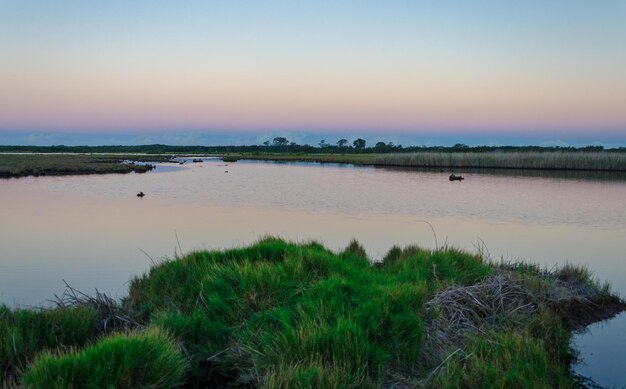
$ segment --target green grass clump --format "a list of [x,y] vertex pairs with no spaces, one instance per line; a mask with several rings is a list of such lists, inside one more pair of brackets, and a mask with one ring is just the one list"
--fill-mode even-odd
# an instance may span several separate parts
[[409,246],[403,249],[394,246],[384,258],[382,267],[385,273],[391,276],[407,282],[418,280],[427,281],[429,286],[433,291],[443,285],[449,284],[468,285],[474,284],[492,272],[490,267],[486,265],[481,257],[465,253],[453,248],[439,251],[433,251],[425,250],[415,246]]
[[10,381],[20,374],[29,362],[40,352],[47,349],[64,349],[82,346],[97,336],[97,315],[94,309],[88,308],[72,308],[34,311],[25,309],[11,310],[5,306],[0,306],[0,373],[5,381]]
[[336,254],[315,243],[296,245],[269,237],[250,247],[222,252],[198,252],[153,268],[144,277],[133,280],[126,304],[144,318],[166,329],[183,342],[191,355],[191,380],[197,385],[222,384],[233,379],[240,384],[263,384],[280,387],[316,385],[325,382],[331,386],[377,386],[385,367],[390,364],[405,366],[414,363],[420,350],[423,321],[420,310],[433,281],[466,283],[475,282],[490,271],[480,259],[454,250],[433,253],[422,250],[407,250],[403,258],[381,270],[370,265],[362,248],[354,241],[342,254]]
[[63,353],[44,352],[30,366],[23,376],[22,382],[24,387],[35,388],[67,388],[76,387],[99,388],[169,388],[179,385],[185,369],[185,361],[178,348],[169,337],[159,330],[150,330],[139,333],[121,334],[108,337],[82,350]]
[[569,388],[574,387],[567,365],[553,359],[552,350],[546,348],[542,340],[527,333],[521,332],[509,333],[488,333],[472,340],[465,351],[465,357],[454,358],[445,367],[443,372],[438,377],[433,386],[444,388],[468,387],[473,388]]

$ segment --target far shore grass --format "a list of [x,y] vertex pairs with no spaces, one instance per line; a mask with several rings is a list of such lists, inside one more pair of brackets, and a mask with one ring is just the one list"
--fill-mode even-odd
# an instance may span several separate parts
[[125,173],[135,172],[140,173],[147,172],[154,167],[150,164],[136,164],[131,162],[164,162],[170,160],[171,156],[161,155],[104,155],[82,154],[0,154],[0,178],[15,178],[29,176],[71,175],[92,174]]
[[569,388],[577,385],[568,367],[575,355],[569,344],[572,330],[623,311],[625,303],[606,286],[596,283],[585,268],[566,266],[548,271],[522,263],[492,263],[479,256],[446,247],[433,251],[416,247],[392,248],[381,263],[371,263],[361,245],[354,241],[342,252],[334,252],[315,242],[295,244],[270,236],[249,247],[220,251],[199,251],[154,265],[147,273],[131,281],[128,296],[119,302],[102,295],[88,296],[70,288],[55,308],[36,310],[0,308],[0,377],[5,387],[57,388],[74,387],[122,387],[343,388],[418,387]]
[[229,154],[229,158],[236,158],[254,160],[287,161],[299,161],[329,163],[346,163],[358,165],[365,165],[412,168],[471,169],[545,170],[564,171],[626,172],[626,153],[614,153],[603,151],[582,152],[578,151],[552,151],[536,152],[532,151],[494,152],[437,152],[426,151],[409,153],[369,153],[359,154],[351,153],[341,154],[337,153],[327,154],[260,153],[250,154]]

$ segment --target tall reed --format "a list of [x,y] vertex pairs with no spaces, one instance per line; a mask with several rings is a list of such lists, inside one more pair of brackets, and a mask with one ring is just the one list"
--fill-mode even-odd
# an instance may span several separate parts
[[455,153],[431,152],[385,154],[379,155],[373,160],[373,164],[380,165],[414,167],[461,168],[496,168],[521,169],[570,170],[619,171],[626,171],[626,153],[590,152],[496,152],[478,153],[467,152]]

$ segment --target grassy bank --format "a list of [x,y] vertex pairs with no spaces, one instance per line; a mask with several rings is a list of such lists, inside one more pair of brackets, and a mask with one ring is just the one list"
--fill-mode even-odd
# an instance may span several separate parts
[[110,155],[74,155],[12,154],[0,154],[0,178],[6,178],[30,176],[69,175],[92,174],[124,173],[134,172],[141,173],[151,170],[153,166],[149,164],[124,163],[124,161],[143,162],[157,162],[170,160],[170,156]]
[[430,251],[414,247],[391,249],[382,263],[372,264],[356,241],[338,254],[316,243],[295,244],[269,237],[249,247],[224,251],[197,252],[153,266],[148,273],[131,281],[129,295],[119,304],[101,295],[91,298],[70,291],[56,309],[37,311],[0,309],[0,368],[6,385],[37,387],[173,387],[257,387],[280,388],[305,387],[343,388],[352,387],[574,387],[568,367],[573,354],[569,347],[570,329],[586,324],[573,319],[586,316],[587,322],[601,319],[624,309],[623,302],[592,281],[587,272],[572,266],[550,272],[522,264],[498,265],[485,262],[481,257],[450,249]]
[[[240,159],[275,161],[283,162],[296,161],[330,163],[343,163],[389,167],[460,170],[467,169],[490,169],[526,171],[605,172],[626,172],[626,153],[599,151],[548,151],[536,152],[532,151],[516,152],[427,152],[386,154],[366,153],[362,154],[352,153],[343,154],[335,153],[324,154],[320,153],[305,154],[285,152],[275,153],[232,153],[222,155],[228,161]],[[123,163],[124,161],[147,162],[162,162],[171,160],[171,155],[116,155],[94,154],[0,154],[0,178],[32,176],[120,173],[136,172],[141,173],[151,169],[153,165]]]
[[590,171],[626,171],[626,153],[596,152],[548,151],[546,152],[427,152],[383,154],[241,154],[241,158],[246,159],[281,161],[305,161],[329,163],[348,163],[360,165],[424,168],[469,169],[518,169],[541,170]]

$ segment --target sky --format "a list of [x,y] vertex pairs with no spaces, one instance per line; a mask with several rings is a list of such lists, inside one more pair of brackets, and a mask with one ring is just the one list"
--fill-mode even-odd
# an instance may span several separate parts
[[251,144],[279,134],[302,140],[362,136],[371,139],[396,139],[404,144],[457,143],[492,144],[593,144],[626,145],[626,0],[435,1],[270,1],[182,1],[0,0],[0,143],[7,144],[132,144],[149,141],[174,144]]

